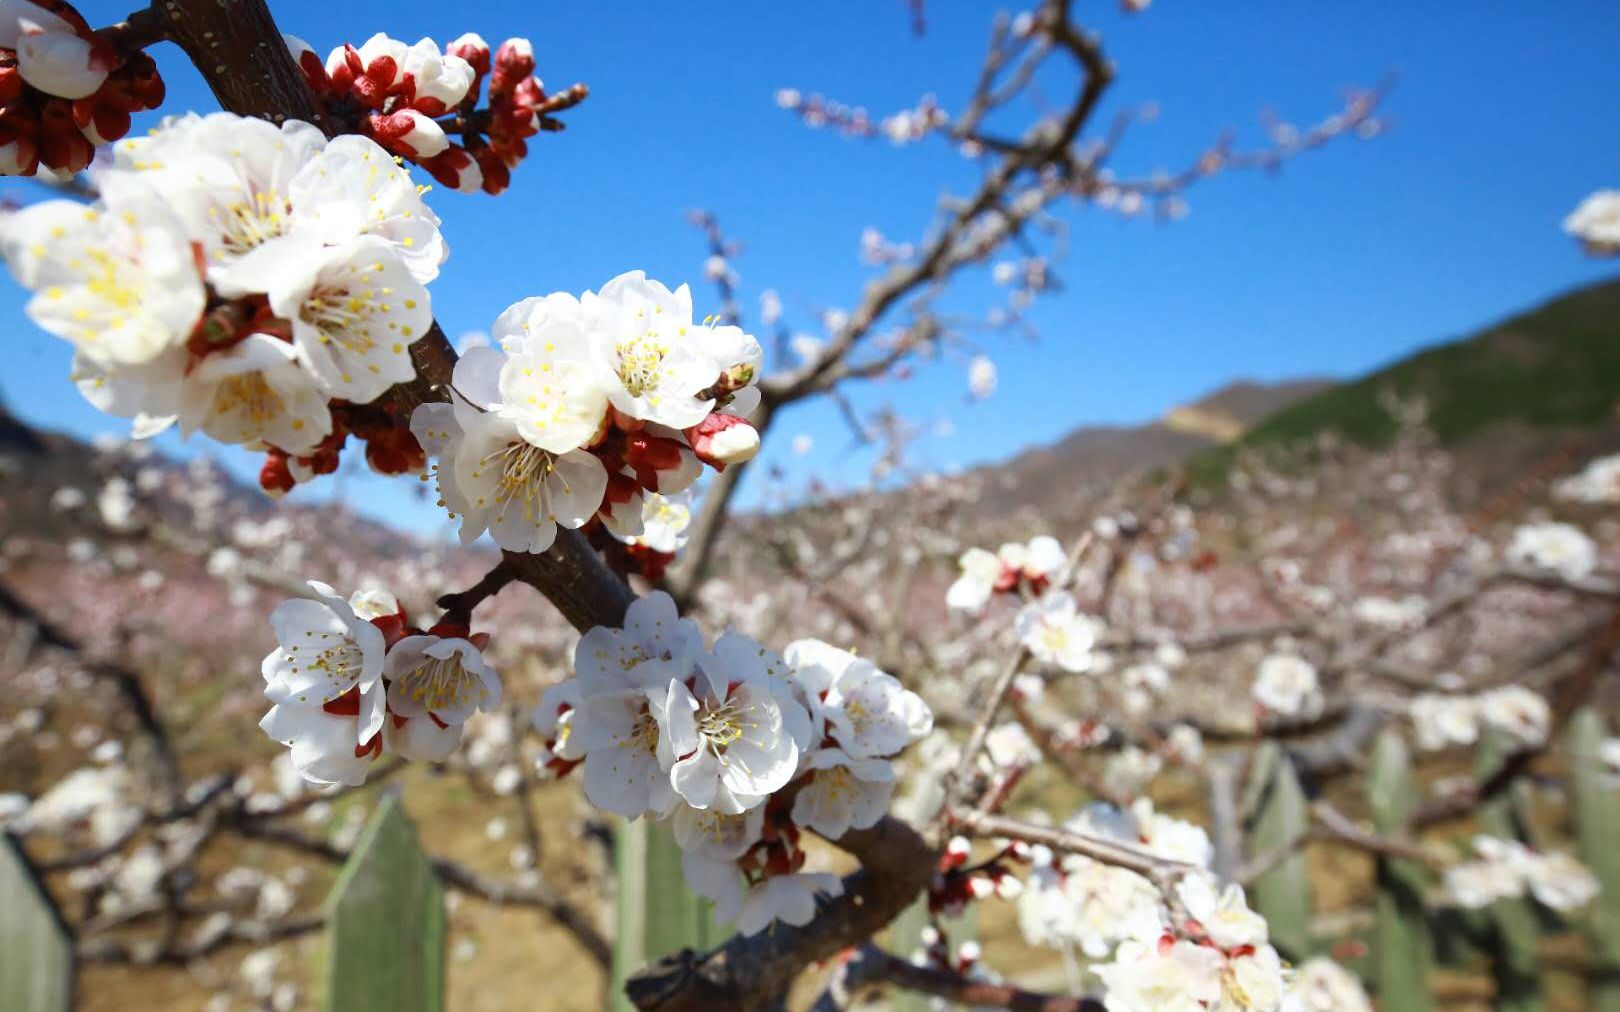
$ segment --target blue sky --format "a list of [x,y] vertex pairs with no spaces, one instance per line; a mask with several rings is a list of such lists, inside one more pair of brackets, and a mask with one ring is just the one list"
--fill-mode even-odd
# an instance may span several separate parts
[[[1303,124],[1333,110],[1340,87],[1401,75],[1385,111],[1392,129],[1375,142],[1347,142],[1291,163],[1280,176],[1226,175],[1190,191],[1191,216],[1171,226],[1073,212],[1064,291],[1031,311],[1040,340],[991,339],[1001,387],[989,402],[968,406],[960,363],[931,366],[909,383],[868,386],[854,397],[866,409],[889,402],[924,424],[949,417],[956,434],[926,439],[919,452],[936,467],[995,460],[1088,423],[1139,423],[1232,379],[1354,374],[1613,272],[1583,258],[1558,229],[1562,216],[1593,188],[1620,185],[1620,63],[1612,59],[1620,8],[1611,2],[1207,2],[1159,0],[1141,17],[1078,0],[1121,70],[1098,123],[1123,105],[1157,102],[1158,121],[1133,129],[1115,162],[1127,175],[1183,165],[1227,127],[1256,142],[1263,108]],[[796,327],[813,330],[816,309],[852,305],[873,269],[858,263],[859,233],[870,224],[896,240],[920,236],[940,195],[971,190],[976,170],[938,143],[900,149],[807,129],[773,105],[775,89],[796,86],[887,113],[933,91],[952,109],[971,87],[995,4],[930,1],[926,35],[914,37],[904,0],[822,2],[548,3],[271,0],[281,26],[322,50],[384,29],[398,38],[527,35],[533,39],[541,76],[554,88],[582,79],[593,89],[560,137],[541,137],[502,198],[433,192],[453,254],[432,292],[437,316],[451,334],[486,329],[503,307],[527,295],[589,288],[634,267],[670,283],[692,280],[701,312],[717,307],[701,275],[704,247],[684,212],[708,207],[747,248],[736,262],[749,312],[765,287],[778,290]],[[22,321],[9,333],[0,390],[12,410],[35,422],[89,436],[116,426],[78,401],[67,382],[66,346]],[[764,453],[797,480],[813,471],[847,483],[863,472],[834,410],[815,404],[785,414]],[[423,529],[440,522],[408,481],[345,480],[341,493],[367,512]],[[166,112],[214,105],[176,49],[155,50],[170,86]],[[243,453],[166,440],[177,453],[216,452],[247,474],[257,468]],[[0,315],[20,320],[21,290],[0,283]],[[126,5],[85,0],[90,21],[111,21]],[[801,432],[815,440],[809,455],[793,457],[788,444]],[[40,188],[10,183],[0,195],[37,200]],[[987,286],[972,278],[957,301],[970,307]]]

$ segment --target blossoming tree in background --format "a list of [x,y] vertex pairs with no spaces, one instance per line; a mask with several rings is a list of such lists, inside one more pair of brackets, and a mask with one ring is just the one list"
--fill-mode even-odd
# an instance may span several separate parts
[[[41,201],[5,216],[0,247],[37,325],[72,344],[78,392],[143,438],[173,426],[265,455],[259,485],[271,497],[334,474],[347,450],[376,472],[426,481],[468,545],[488,534],[501,553],[475,574],[424,548],[377,587],[354,565],[287,551],[297,532],[245,517],[222,535],[216,482],[140,467],[101,488],[94,509],[105,531],[198,556],[244,609],[271,587],[289,598],[264,608],[276,645],[262,660],[260,728],[285,750],[275,790],[257,791],[245,769],[194,775],[133,665],[95,662],[136,716],[143,755],[91,741],[105,755],[9,813],[18,832],[77,844],[41,861],[86,895],[80,950],[88,961],[178,965],[314,929],[281,879],[243,866],[219,877],[222,910],[188,896],[206,851],[225,835],[331,861],[346,848],[299,831],[293,818],[422,763],[457,772],[494,798],[518,797],[524,840],[507,883],[444,857],[435,867],[457,893],[536,911],[602,965],[610,948],[595,908],[604,883],[567,896],[536,870],[543,835],[528,798],[543,778],[576,782],[598,831],[608,815],[665,825],[680,849],[680,876],[736,934],[711,952],[677,954],[630,977],[626,997],[640,1009],[773,1008],[812,967],[817,1008],[843,1008],[870,988],[914,991],[985,1008],[1268,1011],[1370,1008],[1350,961],[1361,935],[1277,918],[1268,876],[1315,845],[1441,871],[1428,903],[1441,914],[1529,901],[1563,916],[1600,901],[1597,879],[1568,851],[1507,826],[1451,848],[1431,829],[1468,823],[1540,772],[1564,723],[1591,697],[1620,640],[1613,562],[1576,522],[1529,516],[1496,544],[1417,478],[1444,468],[1415,425],[1389,452],[1361,457],[1329,446],[1319,480],[1248,461],[1231,479],[1239,504],[1203,525],[1185,485],[1110,489],[1074,517],[1000,517],[1000,548],[974,543],[960,513],[993,494],[968,482],[879,489],[906,469],[907,422],[889,413],[862,419],[840,391],[942,357],[963,362],[972,399],[994,396],[996,367],[971,331],[1022,328],[1025,307],[1061,286],[1054,231],[1073,207],[1175,220],[1191,185],[1228,169],[1270,168],[1341,137],[1377,134],[1379,91],[1358,92],[1315,127],[1273,123],[1261,148],[1218,142],[1183,170],[1128,178],[1111,166],[1140,110],[1100,130],[1093,121],[1115,69],[1064,0],[995,21],[978,85],[957,111],[930,99],[886,118],[787,88],[776,103],[811,126],[898,144],[940,142],[984,167],[978,190],[943,203],[937,226],[915,243],[864,233],[860,256],[880,272],[854,304],[795,334],[774,291],[760,295],[761,341],[743,326],[734,245],[700,212],[719,312],[702,314],[693,291],[629,270],[587,292],[547,292],[491,312],[493,344],[457,356],[433,318],[431,289],[449,254],[438,224],[456,200],[417,182],[498,196],[535,139],[587,96],[583,86],[547,93],[526,40],[403,43],[383,34],[320,54],[277,28],[266,5],[167,0],[98,31],[68,4],[0,0],[0,169],[54,180],[84,198]],[[787,406],[819,396],[839,404],[858,439],[883,445],[871,493],[806,508],[791,525],[728,520],[739,477]],[[1375,736],[1403,725],[1422,751],[1500,747],[1499,765],[1439,788],[1395,824],[1370,827],[1340,809]],[[972,905],[1009,908],[1025,941],[1063,953],[1068,974],[1038,991],[1004,982],[956,918]],[[130,114],[161,107],[164,89],[144,48],[166,40],[182,46],[225,108],[205,115],[172,110],[148,136],[129,138]],[[1261,755],[1309,790],[1303,825],[1259,851],[1238,786],[1265,782]],[[1613,457],[1558,477],[1558,501],[1600,512],[1620,499]],[[984,267],[1005,299],[970,325],[936,307],[956,277]],[[1613,252],[1613,200],[1596,195],[1566,225],[1593,252]],[[5,611],[52,651],[89,650],[8,590]],[[492,621],[502,590],[519,582],[540,593],[571,629],[549,631],[533,609]],[[242,965],[255,1001],[290,1006],[267,947]],[[1074,91],[1020,123],[1033,77],[1053,67],[1073,76]],[[1243,525],[1258,549],[1252,568],[1220,566],[1217,521]],[[1319,501],[1380,518],[1370,534],[1297,519]],[[567,654],[567,670],[527,697],[503,673]],[[928,923],[914,940],[878,940],[908,907]],[[180,521],[154,505],[176,484],[190,500]],[[1511,617],[1559,614],[1567,630]],[[65,488],[53,509],[89,510]]]

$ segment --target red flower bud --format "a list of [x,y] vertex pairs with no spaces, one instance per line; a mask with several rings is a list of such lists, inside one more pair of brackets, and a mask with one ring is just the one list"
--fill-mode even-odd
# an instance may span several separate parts
[[283,451],[272,448],[267,454],[259,475],[259,483],[262,489],[273,498],[277,498],[291,491],[296,482],[288,467],[288,456]]
[[492,91],[511,91],[520,81],[533,73],[535,66],[532,46],[527,39],[512,38],[505,41],[496,52],[491,83]]
[[697,425],[684,431],[693,451],[703,462],[721,471],[729,464],[746,462],[758,452],[759,436],[751,424],[742,418],[715,411]]

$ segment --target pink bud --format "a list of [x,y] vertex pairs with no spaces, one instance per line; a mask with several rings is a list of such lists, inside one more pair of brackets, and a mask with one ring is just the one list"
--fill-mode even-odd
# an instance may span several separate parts
[[727,465],[746,462],[754,457],[758,450],[760,441],[757,430],[744,419],[715,411],[696,426],[685,431],[694,452],[699,459],[718,470],[723,470]]
[[515,87],[519,82],[533,73],[535,64],[532,46],[527,39],[513,38],[505,41],[495,55],[494,71],[492,87],[498,90],[508,90]]
[[491,68],[491,56],[488,44],[482,37],[475,33],[469,32],[452,41],[446,48],[446,52],[467,61],[479,75],[488,74]]

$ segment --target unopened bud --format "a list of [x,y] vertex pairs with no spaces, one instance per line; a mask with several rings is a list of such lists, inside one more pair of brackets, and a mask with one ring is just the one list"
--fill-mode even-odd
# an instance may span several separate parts
[[491,55],[488,43],[477,33],[469,32],[452,41],[446,48],[446,52],[464,59],[479,75],[488,74],[491,68]]
[[525,38],[512,38],[505,41],[495,53],[492,86],[497,90],[510,90],[534,72],[535,62],[531,43]]
[[760,443],[759,434],[749,422],[736,416],[716,412],[711,414],[696,426],[685,431],[693,450],[700,460],[720,471],[727,465],[746,462],[756,456]]
[[445,151],[450,143],[443,130],[435,121],[413,109],[405,109],[391,114],[373,114],[370,119],[370,125],[375,138],[386,147],[414,158],[430,158]]

